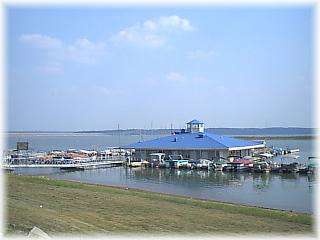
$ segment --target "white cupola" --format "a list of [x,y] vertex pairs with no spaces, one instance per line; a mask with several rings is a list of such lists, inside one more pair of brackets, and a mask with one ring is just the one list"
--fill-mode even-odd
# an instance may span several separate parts
[[186,124],[186,132],[197,133],[204,133],[204,123],[198,120],[195,119],[187,123]]

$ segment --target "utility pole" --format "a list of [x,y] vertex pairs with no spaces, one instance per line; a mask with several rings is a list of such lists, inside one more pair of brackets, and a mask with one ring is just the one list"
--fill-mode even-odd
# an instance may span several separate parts
[[120,127],[118,122],[118,147],[120,150]]
[[153,137],[153,121],[151,121],[151,137]]

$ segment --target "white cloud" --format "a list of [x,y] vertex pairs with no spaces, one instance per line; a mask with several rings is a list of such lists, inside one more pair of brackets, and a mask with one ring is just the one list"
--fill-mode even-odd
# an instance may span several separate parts
[[157,30],[157,23],[155,23],[155,22],[151,20],[148,20],[143,23],[143,27],[147,30],[153,31]]
[[56,87],[50,90],[50,93],[53,95],[66,96],[71,95],[75,97],[92,96],[116,97],[124,96],[126,93],[126,91],[122,89],[113,88],[107,87],[100,85],[91,85],[87,86],[71,85],[73,86],[63,87]]
[[165,79],[167,80],[166,84],[171,83],[180,83],[187,84],[191,86],[193,86],[191,85],[197,86],[200,84],[208,84],[209,82],[208,78],[204,76],[200,76],[196,75],[194,76],[186,75],[182,73],[174,71],[173,71],[166,74]]
[[29,44],[35,47],[46,49],[58,48],[62,46],[62,42],[59,39],[44,35],[38,34],[24,34],[20,36],[19,40],[24,43]]
[[61,64],[57,62],[53,62],[55,63],[49,63],[36,68],[37,71],[41,73],[52,75],[58,75],[63,73],[64,72],[63,68]]
[[207,51],[201,50],[194,50],[196,51],[192,51],[188,53],[187,54],[187,58],[192,59],[206,59],[211,57],[215,55],[215,52],[212,50]]
[[179,16],[173,15],[175,16],[160,17],[158,21],[158,24],[163,28],[168,29],[172,28],[173,29],[181,29],[185,31],[190,31],[194,30],[194,27],[190,24],[189,20],[188,20],[184,18],[180,18]]
[[74,43],[70,45],[65,48],[65,57],[71,60],[76,61],[82,63],[95,63],[99,58],[105,54],[105,44],[103,43],[94,43],[85,38],[78,38]]
[[192,78],[192,81],[198,83],[204,83],[208,82],[208,79],[206,77],[200,76],[196,76]]
[[169,81],[180,82],[184,82],[185,80],[185,76],[180,73],[176,72],[171,72],[166,75],[166,79],[171,80]]
[[47,53],[49,62],[58,62],[61,66],[63,62],[67,61],[71,61],[81,63],[91,64],[96,62],[100,57],[104,55],[106,51],[106,47],[104,43],[100,42],[95,43],[90,41],[86,38],[80,38],[76,39],[72,44],[68,44],[57,38],[39,34],[25,34],[20,36],[20,41],[30,46],[44,50]]
[[[153,47],[158,47],[162,45],[166,42],[166,39],[162,36],[158,34],[153,33],[153,30],[149,30],[145,30],[139,26],[133,26],[128,28],[127,28],[120,31],[113,39],[117,41],[124,41],[133,43],[138,44],[145,45]],[[149,29],[149,27],[146,27],[146,29]]]
[[138,23],[132,26],[123,29],[116,34],[112,39],[116,41],[125,41],[133,43],[140,44],[145,46],[158,47],[164,45],[167,41],[169,35],[176,31],[190,31],[194,30],[194,28],[187,19],[176,16],[168,16],[164,17],[161,17],[156,20],[152,19],[147,20],[142,23]]
[[93,85],[82,89],[81,91],[84,91],[91,94],[96,94],[106,96],[111,96],[115,97],[117,96],[121,96],[125,94],[125,91],[122,89],[113,88],[107,87],[100,85]]

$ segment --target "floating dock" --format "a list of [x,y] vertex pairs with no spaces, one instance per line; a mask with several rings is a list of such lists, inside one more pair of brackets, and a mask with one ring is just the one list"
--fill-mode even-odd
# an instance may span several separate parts
[[9,171],[11,171],[15,169],[16,168],[59,168],[65,170],[83,170],[87,169],[100,168],[116,166],[121,166],[123,163],[123,161],[105,161],[101,162],[90,162],[84,163],[64,164],[4,164],[2,165],[2,169]]

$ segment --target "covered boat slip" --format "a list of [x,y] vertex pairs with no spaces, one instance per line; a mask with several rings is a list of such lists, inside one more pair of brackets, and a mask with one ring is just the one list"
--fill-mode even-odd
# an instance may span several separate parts
[[250,156],[256,151],[265,149],[265,143],[261,141],[252,141],[242,140],[234,138],[205,132],[204,125],[203,123],[197,120],[193,120],[187,123],[186,129],[183,129],[179,132],[175,132],[168,136],[166,136],[152,140],[131,144],[123,147],[129,149],[135,149],[134,159],[141,160],[150,160],[150,154],[157,153],[163,153],[167,155],[182,155],[184,158],[197,160],[198,159],[206,159],[213,160],[226,159],[233,156],[237,157]]
[[217,160],[221,158],[227,158],[228,156],[228,151],[226,150],[198,150],[200,149],[195,150],[189,149],[191,150],[185,150],[159,149],[136,149],[135,153],[134,154],[134,159],[139,160],[148,160],[148,161],[152,159],[152,157],[151,157],[153,153],[162,153],[166,156],[176,155],[180,155],[187,159],[193,159],[195,160],[205,158],[203,159]]

